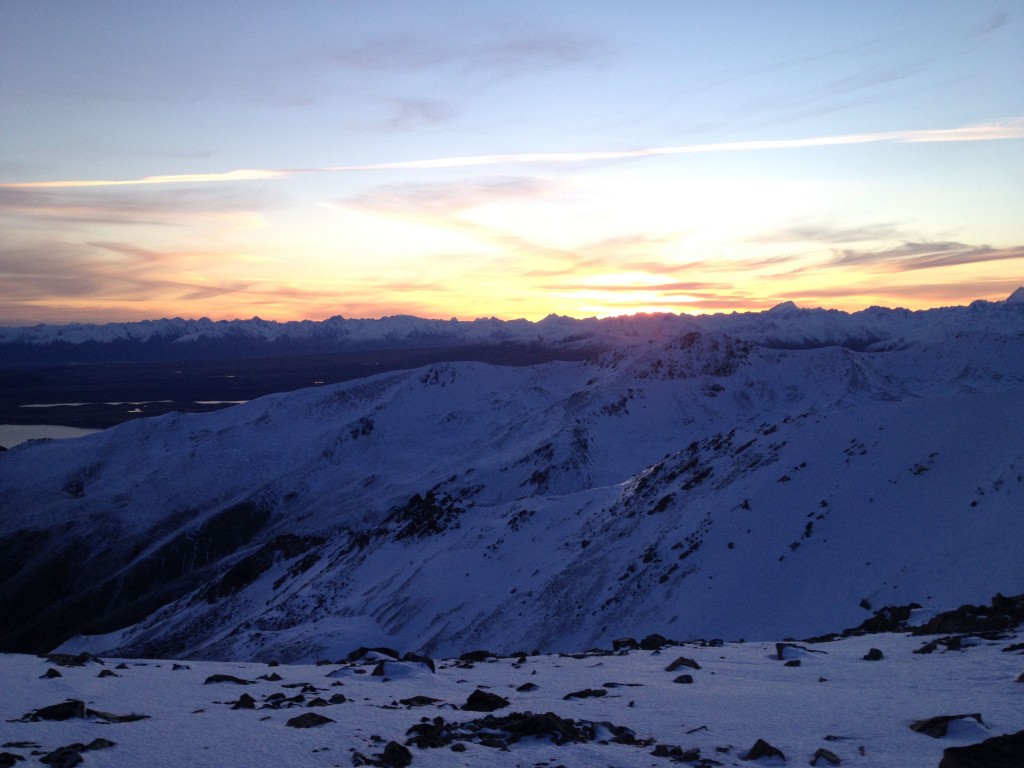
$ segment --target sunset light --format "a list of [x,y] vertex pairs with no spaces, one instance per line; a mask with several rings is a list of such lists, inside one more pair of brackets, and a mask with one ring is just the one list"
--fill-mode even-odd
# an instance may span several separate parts
[[598,3],[581,18],[578,6],[562,2],[508,6],[455,2],[439,6],[301,3],[287,8],[236,3],[68,4],[44,2],[0,4],[0,229],[0,325],[181,317],[303,319],[410,314],[436,318],[583,316],[649,312],[699,313],[762,310],[783,301],[850,310],[877,304],[918,308],[1004,298],[1024,279],[1024,18],[997,3],[736,4],[654,3],[638,8]]

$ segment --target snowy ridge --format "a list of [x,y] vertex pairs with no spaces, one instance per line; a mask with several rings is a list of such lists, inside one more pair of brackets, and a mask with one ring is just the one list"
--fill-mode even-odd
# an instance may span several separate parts
[[[437,654],[455,654],[472,647],[561,651],[608,645],[614,637],[659,632],[679,639],[807,636],[858,624],[869,606],[916,601],[930,609],[1024,591],[1024,544],[1018,535],[1024,498],[1024,317],[1019,304],[985,304],[912,318],[899,343],[858,350],[839,346],[781,349],[754,338],[691,330],[664,338],[626,337],[640,319],[614,320],[615,348],[585,361],[510,368],[474,363],[448,363],[268,397],[209,415],[172,415],[125,424],[76,441],[30,443],[0,455],[0,611],[26,619],[0,631],[0,649],[38,651],[65,642],[68,649],[136,656],[307,661],[377,643]],[[809,339],[821,314],[783,308],[773,314],[807,318]]]
[[917,311],[875,307],[852,313],[821,309],[801,309],[787,301],[766,312],[699,315],[654,314],[623,317],[577,319],[551,315],[538,322],[482,318],[470,321],[425,319],[409,316],[396,316],[377,319],[347,319],[337,316],[319,322],[309,321],[276,322],[259,319],[220,321],[175,318],[130,323],[51,325],[0,328],[0,349],[27,346],[142,344],[237,343],[241,341],[270,345],[278,355],[286,341],[306,350],[311,343],[319,349],[344,349],[368,345],[386,347],[507,343],[565,344],[636,339],[666,339],[691,331],[723,333],[770,346],[797,348],[835,345],[859,348],[905,344],[921,340],[922,335],[938,338],[951,332],[1005,333],[1019,327],[1024,310],[1023,287],[1001,302],[977,301],[966,307],[951,307]]

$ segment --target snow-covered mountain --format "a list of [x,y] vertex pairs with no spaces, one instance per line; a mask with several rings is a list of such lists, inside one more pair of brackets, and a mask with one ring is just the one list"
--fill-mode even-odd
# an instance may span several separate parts
[[[538,322],[482,318],[470,321],[426,319],[408,316],[396,316],[379,319],[348,319],[338,316],[322,321],[275,322],[259,319],[221,321],[174,318],[129,323],[50,325],[0,328],[0,367],[116,360],[176,360],[275,356],[362,349],[437,348],[477,345],[508,344],[595,348],[636,340],[664,340],[694,331],[725,334],[781,349],[836,345],[859,349],[885,342],[891,345],[917,340],[922,334],[934,337],[957,332],[1011,332],[1024,302],[1020,288],[1003,302],[976,301],[968,307],[950,307],[919,311],[874,307],[854,313],[820,309],[802,309],[787,301],[766,312],[699,315],[654,314],[624,317],[575,319],[551,314]],[[1017,312],[1007,312],[1007,305],[1015,305]]]
[[783,305],[765,313],[704,318],[661,316],[585,321],[551,318],[530,328],[560,328],[548,344],[600,338],[602,350],[587,360],[511,368],[474,363],[447,363],[264,398],[215,413],[140,420],[72,441],[31,443],[0,454],[0,615],[20,617],[0,627],[0,650],[38,650],[54,646],[131,656],[303,660],[341,656],[360,645],[386,645],[440,655],[470,649],[568,651],[655,632],[679,639],[807,636],[857,624],[879,606],[916,601],[928,609],[1024,592],[1024,302],[1016,300],[921,312],[875,309],[852,315]]

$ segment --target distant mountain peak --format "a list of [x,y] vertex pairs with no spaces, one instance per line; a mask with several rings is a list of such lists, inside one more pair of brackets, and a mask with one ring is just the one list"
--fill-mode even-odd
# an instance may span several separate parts
[[798,310],[799,308],[793,301],[788,300],[774,306],[767,311],[770,313],[774,313],[778,314]]
[[1007,303],[1024,303],[1024,286],[1021,286],[1011,293],[1006,300]]

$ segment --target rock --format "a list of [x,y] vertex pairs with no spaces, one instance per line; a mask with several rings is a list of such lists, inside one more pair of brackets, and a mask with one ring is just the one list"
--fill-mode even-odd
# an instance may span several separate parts
[[811,766],[818,766],[820,760],[831,765],[841,765],[841,759],[834,753],[824,748],[818,748],[809,762]]
[[465,711],[491,712],[509,705],[509,700],[497,695],[483,690],[478,689],[469,695],[466,704],[462,705],[461,709]]
[[800,667],[802,664],[801,660],[797,659],[793,659],[785,662],[784,665],[786,667]]
[[993,737],[972,745],[946,748],[938,768],[1019,768],[1024,765],[1024,730],[1015,733]]
[[412,754],[408,748],[394,741],[389,741],[385,747],[382,756],[382,763],[390,768],[404,768],[412,763]]
[[315,727],[335,722],[334,720],[314,712],[307,712],[290,719],[286,722],[286,726],[297,728],[308,728]]
[[97,678],[121,677],[109,669],[103,669],[98,673]]
[[636,650],[640,647],[638,642],[634,638],[626,637],[626,638],[613,639],[612,644],[613,650],[617,652],[620,651]]
[[341,693],[337,693],[330,696],[329,703],[332,705],[336,705],[345,703],[349,700]]
[[[527,692],[535,690],[539,688],[539,686],[531,682],[528,682],[516,688],[516,692]],[[1024,675],[1021,676],[1024,677]]]
[[47,670],[44,674],[40,676],[40,679],[51,679],[63,677],[59,670],[51,667],[47,669]]
[[370,653],[375,653],[388,656],[397,661],[400,655],[396,650],[385,647],[375,647],[371,648],[365,647],[361,647],[348,654],[347,661],[352,662],[357,661]]
[[658,650],[670,644],[669,640],[661,635],[656,633],[652,633],[640,641],[640,649],[647,650]]
[[483,662],[490,658],[495,658],[495,654],[485,650],[476,650],[463,653],[458,657],[460,661],[475,663]]
[[5,752],[0,752],[0,768],[11,768],[16,765],[17,762],[24,761],[24,757],[15,753]]
[[232,706],[232,710],[245,709],[256,709],[256,702],[254,698],[247,693],[243,693],[239,698]]
[[1024,673],[1023,673],[1017,677],[1016,682],[1020,683],[1024,683]]
[[70,667],[82,666],[91,661],[103,665],[104,663],[101,659],[85,652],[76,655],[61,653],[53,653],[45,655],[45,658],[52,663],[59,666]]
[[206,678],[204,684],[228,683],[244,685],[248,685],[255,684],[255,681],[245,680],[231,675],[223,674],[215,674]]
[[657,757],[663,757],[672,758],[674,762],[694,762],[700,759],[700,749],[695,749],[685,750],[681,747],[677,745],[663,744],[658,744],[650,754]]
[[582,698],[601,697],[607,695],[607,690],[603,689],[585,689],[569,693],[563,696],[563,700],[568,700]]
[[277,672],[266,675],[262,675],[259,679],[260,679],[272,682],[277,682],[283,679]]
[[452,752],[456,752],[460,753],[466,751],[466,747],[464,743],[460,742],[457,742],[450,747]]
[[686,667],[695,670],[700,670],[701,666],[694,660],[686,657],[681,656],[669,664],[666,668],[666,672],[673,672],[681,667]]
[[85,718],[87,711],[84,702],[79,700],[68,700],[63,703],[52,705],[35,710],[23,716],[22,720],[35,722],[40,720],[49,721],[62,721],[75,718]]
[[673,681],[674,683],[685,684],[693,684],[694,680],[693,676],[689,674],[683,674],[676,677]]
[[72,768],[84,762],[81,751],[85,746],[78,743],[60,747],[45,755],[38,759],[41,763],[59,768]]
[[746,761],[755,760],[767,757],[778,757],[785,761],[785,756],[782,751],[762,739],[758,739],[748,752],[740,759]]
[[916,732],[925,734],[934,738],[941,738],[945,736],[947,732],[949,724],[953,721],[961,719],[974,719],[981,725],[985,725],[979,712],[972,714],[963,714],[947,716],[937,716],[917,721],[911,723],[910,728]]
[[400,659],[405,662],[413,662],[423,664],[432,672],[436,672],[435,663],[433,659],[429,657],[408,652]]
[[399,700],[399,703],[409,707],[417,707],[428,706],[443,701],[438,699],[427,696],[418,695],[413,697]]
[[875,661],[882,660],[884,657],[883,652],[879,649],[873,647],[869,649],[868,653],[863,656],[863,660],[871,661]]

